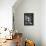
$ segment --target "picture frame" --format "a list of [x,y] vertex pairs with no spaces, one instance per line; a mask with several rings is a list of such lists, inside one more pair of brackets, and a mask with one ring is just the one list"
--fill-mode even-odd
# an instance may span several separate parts
[[34,13],[24,13],[24,25],[34,25]]

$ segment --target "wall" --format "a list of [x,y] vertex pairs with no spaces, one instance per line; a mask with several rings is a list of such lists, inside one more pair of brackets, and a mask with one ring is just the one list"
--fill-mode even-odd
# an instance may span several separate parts
[[12,28],[12,8],[13,4],[17,1],[15,0],[0,0],[0,27],[6,27],[10,29]]
[[46,46],[46,0],[42,0],[41,3],[41,37],[42,39],[41,38],[42,44],[42,46]]
[[[22,32],[23,33],[23,37],[26,39],[27,38],[35,41],[36,46],[41,46],[41,33],[40,35],[41,29],[41,1],[39,0],[22,0],[24,1],[20,3],[22,4],[18,5],[18,6],[15,10],[14,8],[14,13],[15,19],[14,17],[15,21],[15,28],[19,31],[17,32]],[[34,25],[32,26],[24,26],[24,13],[32,13],[33,11],[34,15]],[[14,6],[15,6],[15,5],[14,4]]]

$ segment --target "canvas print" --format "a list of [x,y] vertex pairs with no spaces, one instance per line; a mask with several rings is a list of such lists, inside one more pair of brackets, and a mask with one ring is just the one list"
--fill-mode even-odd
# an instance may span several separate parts
[[33,15],[35,14],[31,13],[24,13],[24,25],[33,25],[34,24],[34,20],[32,19],[34,18]]

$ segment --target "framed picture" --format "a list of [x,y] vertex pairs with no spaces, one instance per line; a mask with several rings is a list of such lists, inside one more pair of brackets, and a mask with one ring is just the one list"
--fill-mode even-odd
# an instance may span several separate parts
[[34,23],[34,19],[33,21],[34,17],[33,15],[35,14],[32,13],[24,13],[24,25],[33,25]]

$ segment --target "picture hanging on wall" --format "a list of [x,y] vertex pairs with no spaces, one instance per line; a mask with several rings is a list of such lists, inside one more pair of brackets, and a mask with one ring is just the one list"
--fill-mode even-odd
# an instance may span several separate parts
[[33,21],[34,17],[33,15],[35,14],[32,13],[24,13],[24,25],[33,25],[34,23],[34,19]]

